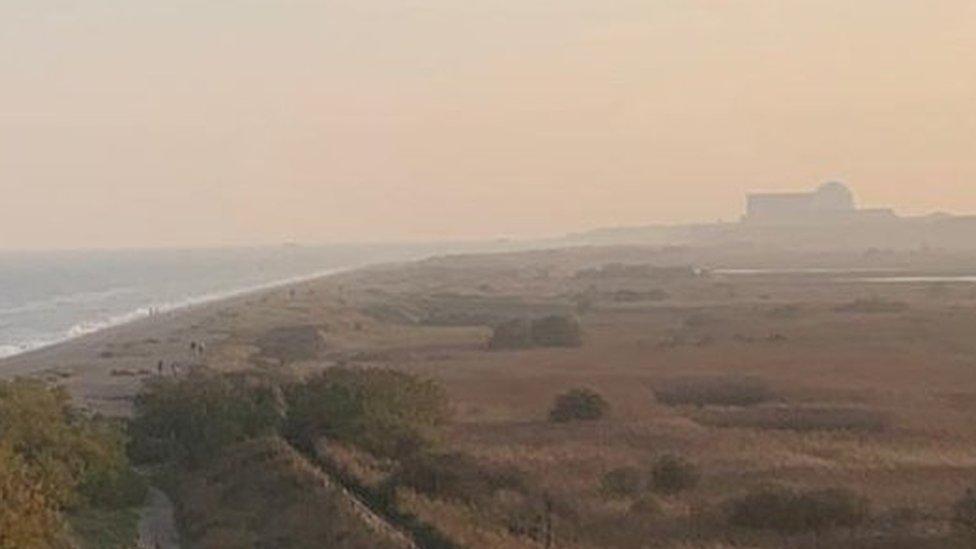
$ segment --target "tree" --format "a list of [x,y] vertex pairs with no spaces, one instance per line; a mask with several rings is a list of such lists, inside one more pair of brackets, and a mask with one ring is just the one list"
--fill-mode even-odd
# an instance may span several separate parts
[[130,429],[133,436],[131,454],[141,461],[176,459],[193,468],[206,463],[228,445],[274,432],[281,418],[280,402],[273,385],[253,376],[239,375],[221,375],[203,372],[196,372],[187,377],[178,379],[157,379],[148,384],[136,398],[134,418]]
[[321,436],[351,443],[381,456],[392,457],[408,455],[433,443],[441,426],[446,422],[449,412],[447,394],[439,384],[410,374],[390,369],[329,368],[306,382],[290,386],[286,391],[288,414],[285,432],[287,438],[302,446],[310,447]]

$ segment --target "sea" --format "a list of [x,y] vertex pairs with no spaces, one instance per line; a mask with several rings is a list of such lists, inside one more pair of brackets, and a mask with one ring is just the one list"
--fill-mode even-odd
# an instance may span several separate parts
[[376,245],[292,246],[246,248],[31,252],[0,252],[0,357],[16,355],[148,316],[249,292],[312,278],[369,264],[417,259],[441,253],[477,250],[485,247],[469,245],[419,244]]

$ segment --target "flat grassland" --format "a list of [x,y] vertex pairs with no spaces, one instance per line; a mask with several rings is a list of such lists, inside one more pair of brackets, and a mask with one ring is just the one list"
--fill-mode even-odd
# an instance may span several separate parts
[[[718,525],[726,500],[772,484],[805,489],[843,487],[869,499],[872,517],[913,517],[905,527],[922,543],[946,533],[954,504],[976,477],[976,284],[932,281],[877,283],[864,278],[896,274],[976,272],[976,257],[931,253],[801,258],[785,254],[729,254],[712,250],[619,247],[574,249],[485,256],[456,256],[368,269],[218,303],[120,328],[4,363],[12,371],[59,378],[91,407],[123,414],[140,378],[157,374],[158,364],[201,362],[215,370],[277,369],[297,376],[335,365],[392,367],[435,378],[448,388],[455,414],[442,444],[494,465],[515,467],[568,512],[552,525],[557,546],[634,547],[653,545],[721,546],[728,537]],[[608,497],[601,483],[606,472],[628,466],[643,470],[664,453],[682,456],[702,472],[696,487],[674,495],[658,495],[652,515],[636,517],[631,500]],[[543,538],[515,540],[491,514],[462,503],[415,496],[404,503],[426,522],[473,546],[543,546]],[[552,314],[578,316],[584,337],[582,347],[487,350],[492,326],[512,318],[531,319]],[[577,387],[593,388],[610,403],[610,414],[598,421],[551,423],[547,417],[555,396]],[[744,383],[763,394],[746,405],[725,401],[708,387]],[[748,537],[755,546],[785,546],[780,537]],[[189,341],[206,343],[203,356],[189,354]],[[770,270],[730,271],[718,267],[763,268]]]

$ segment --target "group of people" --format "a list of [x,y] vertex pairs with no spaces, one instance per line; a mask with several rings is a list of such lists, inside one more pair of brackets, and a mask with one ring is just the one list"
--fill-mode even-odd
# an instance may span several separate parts
[[[206,354],[206,347],[203,342],[191,341],[189,347],[191,355],[194,359],[201,358]],[[183,364],[178,361],[174,361],[169,364],[170,373],[175,377],[181,374],[184,368],[192,365]],[[166,364],[164,360],[160,359],[157,364],[157,375],[162,376],[166,368]]]

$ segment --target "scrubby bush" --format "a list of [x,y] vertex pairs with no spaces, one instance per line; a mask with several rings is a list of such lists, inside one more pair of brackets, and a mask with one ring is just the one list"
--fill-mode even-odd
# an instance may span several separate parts
[[959,530],[968,535],[976,536],[976,489],[968,488],[963,497],[956,501],[953,507],[953,521],[955,525]]
[[836,431],[881,432],[889,425],[889,419],[885,415],[873,410],[848,406],[766,406],[748,409],[726,410],[711,411],[702,415],[699,421],[711,425],[722,427],[789,430],[802,432],[815,431]]
[[725,375],[721,376],[704,376],[669,379],[655,390],[656,398],[662,403],[673,406],[682,405],[704,406],[709,405],[732,406],[748,406],[768,401],[775,397],[773,392],[763,380],[749,376]]
[[280,421],[283,411],[281,399],[274,386],[255,378],[242,375],[221,375],[198,371],[184,378],[161,378],[150,381],[135,400],[134,417],[130,426],[131,437],[130,454],[138,461],[160,461],[174,459],[195,468],[209,461],[228,445],[274,432]]
[[608,402],[598,393],[590,389],[582,388],[577,388],[560,395],[556,398],[549,415],[550,421],[561,423],[561,422],[595,420],[600,419],[608,413],[610,407]]
[[492,337],[489,341],[489,349],[495,350],[508,349],[522,349],[536,347],[579,347],[582,343],[582,331],[576,317],[553,315],[534,320],[516,319],[500,324],[494,328]]
[[601,491],[608,496],[619,498],[628,498],[637,496],[645,489],[645,482],[641,471],[634,467],[620,467],[611,470],[604,474],[601,480]]
[[494,328],[492,337],[489,342],[489,348],[493,350],[510,349],[525,349],[533,346],[532,337],[532,327],[530,321],[522,319],[516,319],[502,323]]
[[865,499],[846,489],[831,489],[802,492],[779,488],[767,488],[733,500],[729,504],[729,519],[731,524],[738,527],[773,530],[782,533],[796,533],[818,531],[839,527],[853,527],[863,522],[868,514],[868,507]]
[[330,368],[303,383],[291,385],[285,392],[288,409],[285,433],[287,438],[304,447],[311,447],[318,438],[327,437],[349,443],[384,457],[404,457],[426,448],[434,442],[440,428],[448,420],[449,408],[446,392],[438,383],[409,374],[389,369]]
[[700,479],[700,472],[694,464],[679,456],[668,454],[657,459],[651,468],[650,485],[654,491],[665,494],[674,494],[696,487]]
[[532,340],[535,345],[545,347],[577,347],[582,345],[582,332],[578,321],[575,317],[553,315],[536,320],[532,322]]
[[124,436],[116,423],[87,415],[72,407],[67,393],[60,389],[50,389],[40,382],[18,380],[0,383],[0,548],[62,546],[65,539],[63,512],[74,513],[91,508],[110,509],[129,506],[142,502],[144,486],[131,469],[124,450]]
[[484,464],[467,454],[455,452],[440,454],[418,454],[404,461],[392,480],[396,483],[406,486],[429,496],[472,503],[489,498],[496,492],[503,489],[516,490],[522,487],[525,481],[521,473],[514,469]]

